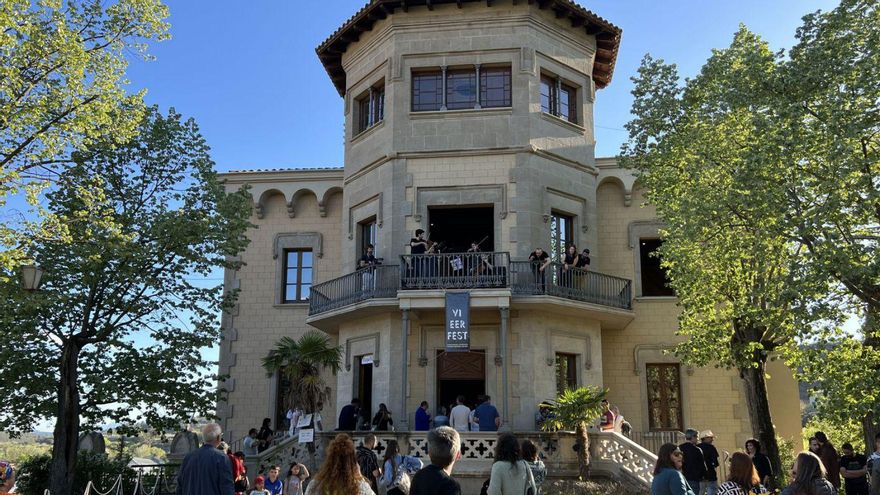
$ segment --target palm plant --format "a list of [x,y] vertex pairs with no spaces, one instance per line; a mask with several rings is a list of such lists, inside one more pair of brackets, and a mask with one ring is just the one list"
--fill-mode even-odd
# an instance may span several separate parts
[[543,423],[543,431],[574,430],[576,435],[577,454],[579,467],[579,479],[584,480],[589,479],[590,459],[590,443],[587,431],[588,425],[598,418],[602,412],[601,401],[607,396],[607,389],[596,387],[588,386],[562,391],[555,401],[549,401],[549,416]]
[[291,383],[285,401],[292,410],[298,409],[307,414],[317,412],[319,403],[329,402],[329,390],[321,375],[321,370],[328,369],[335,374],[340,370],[342,358],[342,347],[331,345],[329,337],[322,333],[314,330],[306,333],[297,340],[289,337],[283,337],[262,361],[269,376],[277,372],[281,373]]

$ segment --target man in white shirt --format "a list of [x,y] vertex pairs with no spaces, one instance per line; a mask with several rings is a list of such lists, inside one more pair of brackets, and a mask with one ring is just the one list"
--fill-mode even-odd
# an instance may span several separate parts
[[257,450],[258,442],[256,439],[258,433],[258,429],[253,428],[249,430],[248,435],[243,442],[243,451],[246,456],[253,456],[258,455],[258,448]]
[[464,396],[460,395],[456,398],[457,405],[452,410],[450,414],[450,426],[460,432],[465,432],[469,430],[469,420],[471,411],[464,403]]

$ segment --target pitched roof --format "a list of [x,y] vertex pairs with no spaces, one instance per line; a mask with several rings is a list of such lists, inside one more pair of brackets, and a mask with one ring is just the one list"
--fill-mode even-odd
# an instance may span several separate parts
[[[492,5],[492,0],[372,0],[351,17],[322,43],[316,49],[317,54],[341,96],[346,92],[346,77],[341,63],[342,56],[350,43],[358,40],[361,34],[372,29],[375,22],[386,18],[400,9],[406,13],[411,6],[425,6],[432,11],[435,5],[456,3],[461,9],[462,4],[485,1],[488,7]],[[528,0],[528,4],[537,4],[539,9],[551,9],[558,18],[568,18],[573,28],[583,29],[586,35],[596,35],[597,49],[592,76],[598,88],[603,88],[611,82],[622,33],[620,28],[571,0]]]

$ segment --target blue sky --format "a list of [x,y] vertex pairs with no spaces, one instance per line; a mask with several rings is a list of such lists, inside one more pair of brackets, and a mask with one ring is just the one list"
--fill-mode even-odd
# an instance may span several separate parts
[[[343,159],[342,103],[313,49],[365,4],[367,0],[324,0],[316,3],[299,0],[269,0],[250,2],[168,0],[172,39],[151,47],[156,61],[131,63],[129,73],[132,89],[147,88],[147,101],[165,107],[173,106],[184,115],[195,117],[212,149],[219,171],[254,168],[340,166]],[[695,75],[713,48],[726,47],[741,22],[766,39],[774,50],[791,46],[802,16],[810,11],[832,9],[838,2],[817,0],[731,1],[579,0],[583,6],[623,28],[623,37],[612,85],[598,93],[596,106],[597,156],[615,155],[627,134],[622,130],[629,117],[631,78],[645,52],[679,65],[682,75]]]

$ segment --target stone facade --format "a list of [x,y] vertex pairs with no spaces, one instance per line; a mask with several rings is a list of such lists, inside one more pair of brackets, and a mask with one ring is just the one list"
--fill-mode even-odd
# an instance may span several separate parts
[[[255,202],[251,242],[239,271],[226,273],[226,286],[241,289],[237,309],[224,316],[224,339],[221,346],[221,373],[229,376],[224,385],[226,399],[217,407],[231,438],[242,437],[264,417],[276,418],[278,382],[263,371],[261,359],[281,336],[296,337],[315,327],[325,332],[345,350],[346,362],[340,374],[326,377],[335,394],[323,412],[326,427],[335,427],[336,412],[357,392],[358,357],[372,355],[372,404],[387,403],[400,424],[409,422],[422,399],[429,401],[433,413],[438,393],[438,352],[444,349],[443,290],[400,290],[396,297],[361,300],[326,313],[309,315],[309,302],[282,303],[283,253],[286,248],[310,248],[314,254],[313,283],[319,284],[353,272],[361,250],[360,222],[375,220],[377,253],[389,265],[399,265],[415,228],[431,229],[431,212],[440,208],[480,206],[492,208],[492,244],[483,250],[510,253],[510,260],[524,260],[536,246],[549,247],[552,214],[564,214],[572,220],[572,242],[592,250],[592,271],[632,280],[632,308],[621,308],[545,295],[524,295],[509,287],[472,290],[472,349],[485,353],[485,388],[510,426],[517,430],[533,429],[536,404],[556,394],[556,352],[576,355],[577,384],[604,386],[636,431],[650,431],[646,364],[677,362],[666,350],[679,340],[675,297],[642,297],[639,238],[655,238],[660,225],[631,172],[619,168],[613,158],[594,158],[593,105],[596,94],[597,37],[543,2],[452,2],[385,10],[368,31],[352,36],[340,57],[344,80],[346,127],[344,168],[224,173],[229,189],[249,183]],[[714,430],[720,450],[734,450],[751,434],[741,381],[731,370],[680,368],[682,426]],[[414,112],[412,108],[413,74],[423,68],[509,66],[511,103],[508,107]],[[798,391],[789,371],[773,364],[770,383],[772,407],[782,436],[799,437]],[[541,74],[557,76],[575,90],[576,123],[542,111]],[[358,98],[372,89],[384,89],[384,118],[359,133]]]

